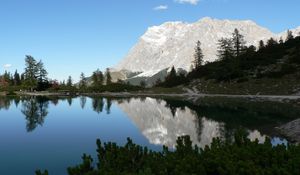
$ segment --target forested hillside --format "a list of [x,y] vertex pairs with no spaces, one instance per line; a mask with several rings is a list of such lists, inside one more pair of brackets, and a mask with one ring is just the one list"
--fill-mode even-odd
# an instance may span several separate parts
[[184,79],[181,74],[176,76],[176,72],[172,71],[163,83],[159,82],[156,86],[169,87],[177,86],[193,88],[196,91],[204,93],[228,93],[245,94],[249,93],[280,94],[294,94],[300,92],[300,36],[294,37],[290,31],[288,31],[286,40],[281,39],[278,41],[272,38],[271,38],[265,43],[261,40],[258,48],[252,46],[246,47],[243,37],[236,29],[233,34],[232,38],[224,38],[219,41],[218,55],[219,59],[214,62],[203,63],[203,56],[201,46],[206,43],[197,43],[195,50],[194,68]]

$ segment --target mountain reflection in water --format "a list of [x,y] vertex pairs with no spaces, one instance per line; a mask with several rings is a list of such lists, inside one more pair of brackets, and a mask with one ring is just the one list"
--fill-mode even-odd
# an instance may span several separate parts
[[[226,132],[225,123],[212,120],[204,116],[198,116],[196,112],[185,106],[178,108],[170,108],[170,105],[166,101],[162,100],[158,100],[151,98],[147,98],[143,100],[137,99],[133,99],[128,102],[123,102],[118,105],[128,116],[141,131],[146,138],[153,144],[164,145],[175,148],[176,143],[176,139],[180,136],[185,135],[189,135],[194,144],[203,147],[206,145],[210,145],[212,139],[217,137],[224,138],[226,137]],[[249,138],[252,140],[258,139],[260,142],[264,142],[266,136],[260,134],[260,132],[256,130],[253,131],[249,130]]]
[[53,174],[67,174],[66,167],[78,164],[81,159],[77,158],[83,153],[88,153],[96,157],[95,148],[95,142],[98,137],[104,142],[112,141],[120,145],[124,145],[128,136],[136,143],[156,151],[162,150],[162,144],[174,149],[178,136],[189,135],[194,143],[201,147],[209,145],[214,137],[219,137],[224,140],[232,140],[234,131],[241,127],[249,131],[250,140],[258,139],[261,143],[269,136],[274,144],[287,144],[286,140],[280,138],[274,128],[297,118],[300,112],[298,106],[280,102],[255,101],[244,99],[202,98],[195,104],[187,101],[167,99],[143,98],[115,98],[93,97],[23,97],[0,97],[0,174],[18,175],[23,174],[34,174],[35,169],[47,169]]
[[[234,131],[239,127],[243,127],[249,131],[249,137],[252,141],[258,138],[259,142],[264,142],[266,138],[266,134],[274,134],[274,126],[281,122],[281,118],[277,120],[272,117],[268,118],[270,111],[263,110],[253,111],[244,109],[239,106],[229,109],[230,107],[218,104],[210,103],[200,106],[191,105],[181,101],[149,98],[122,98],[84,97],[82,96],[77,98],[65,97],[27,97],[5,98],[0,98],[0,109],[9,110],[10,105],[15,104],[17,108],[21,102],[20,109],[26,120],[26,126],[27,132],[33,132],[38,126],[42,127],[49,112],[48,108],[50,103],[56,107],[62,101],[66,101],[71,107],[74,100],[78,100],[81,108],[85,111],[88,107],[100,115],[103,111],[107,114],[114,115],[114,111],[111,111],[112,104],[115,104],[131,121],[149,141],[151,144],[160,145],[165,145],[171,148],[175,147],[177,137],[184,135],[189,135],[194,144],[203,147],[210,144],[213,138],[218,137],[225,139],[232,139]],[[276,137],[274,137],[274,142],[282,142]],[[91,101],[91,106],[87,106],[87,101]],[[283,116],[282,123],[287,119]],[[243,118],[247,118],[246,123]],[[275,114],[280,116],[282,114]],[[246,116],[241,117],[242,114]]]

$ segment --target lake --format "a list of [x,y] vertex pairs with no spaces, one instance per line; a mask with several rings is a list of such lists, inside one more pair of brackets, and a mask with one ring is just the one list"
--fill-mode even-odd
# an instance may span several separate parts
[[287,144],[287,141],[278,134],[275,127],[288,122],[299,117],[300,108],[295,105],[283,102],[269,101],[259,101],[251,99],[207,98],[199,99],[193,103],[174,99],[157,99],[148,97],[136,98],[72,97],[0,97],[0,175],[33,175],[36,169],[48,169],[51,175],[65,175],[67,167],[76,165],[80,162],[83,153],[91,154],[94,158],[96,154],[96,139],[100,138],[103,142],[111,141],[122,145],[126,143],[126,138],[130,137],[136,143],[158,151],[165,145],[172,149],[175,147],[177,136],[189,135],[193,143],[203,147],[210,144],[215,136],[224,139],[232,139],[235,130],[242,127],[249,131],[249,138],[253,140],[258,139],[261,143],[269,136],[274,144]]

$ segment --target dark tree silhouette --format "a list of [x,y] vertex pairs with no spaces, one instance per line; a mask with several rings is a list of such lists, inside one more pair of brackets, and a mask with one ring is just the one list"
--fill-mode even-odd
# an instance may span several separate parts
[[265,49],[265,45],[263,40],[260,40],[259,43],[259,50],[263,49],[264,47]]
[[204,57],[201,47],[201,42],[199,41],[197,41],[195,49],[194,57],[194,61],[192,62],[194,62],[194,66],[196,70],[200,70],[199,69],[203,63],[203,57]]
[[84,90],[85,88],[86,90],[87,84],[87,80],[83,72],[82,72],[80,76],[79,88]]
[[293,32],[289,30],[287,32],[287,36],[286,41],[288,41],[294,39]]
[[81,96],[80,99],[80,105],[82,109],[84,109],[86,104],[87,98],[85,96]]
[[234,51],[234,56],[238,57],[239,56],[243,53],[245,46],[246,43],[244,39],[244,36],[240,34],[239,30],[237,29],[235,29],[233,34],[232,35],[232,39]]
[[230,39],[223,38],[218,41],[218,52],[217,50],[218,54],[219,60],[227,60],[233,58],[234,53],[233,48],[232,40]]
[[112,83],[112,79],[111,75],[110,70],[108,67],[106,70],[106,85],[108,85]]
[[38,125],[42,126],[44,122],[45,117],[48,115],[48,109],[49,101],[47,98],[43,97],[30,97],[30,98],[22,102],[22,108],[21,112],[25,115],[27,123],[26,126],[28,132],[32,132]]
[[112,100],[110,98],[106,98],[106,105],[105,109],[107,114],[110,114],[111,112]]
[[104,101],[102,97],[100,98],[95,97],[95,98],[92,99],[92,106],[94,111],[98,113],[101,113],[103,111],[104,105]]

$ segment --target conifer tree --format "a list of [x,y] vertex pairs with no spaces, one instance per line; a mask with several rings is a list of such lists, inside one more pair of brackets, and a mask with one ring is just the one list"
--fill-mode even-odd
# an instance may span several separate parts
[[259,50],[263,49],[264,47],[265,49],[265,45],[263,40],[260,40],[259,43]]
[[38,82],[37,81],[38,72],[37,63],[35,59],[31,56],[27,55],[25,59],[25,77],[25,84],[32,92],[35,87],[36,87]]
[[277,45],[278,43],[275,39],[271,37],[267,42],[267,47],[271,47]]
[[38,83],[44,83],[48,81],[47,78],[48,73],[44,67],[44,65],[42,61],[41,60],[37,63],[36,67],[37,65],[37,71]]
[[221,40],[220,38],[218,45],[219,45],[218,48],[218,56],[220,60],[227,60],[232,58],[234,53],[233,52],[233,47],[232,40],[224,38],[222,38]]
[[287,32],[287,36],[286,41],[288,41],[292,39],[294,39],[294,37],[292,31],[288,30]]
[[282,38],[283,37],[280,37],[279,42],[279,44],[283,44],[284,42]]
[[103,84],[104,77],[102,72],[98,69],[94,72],[93,73],[92,77],[93,85],[94,86],[99,86]]
[[83,72],[82,72],[80,76],[80,80],[79,87],[81,89],[85,89],[87,85],[86,78]]
[[17,69],[14,74],[14,84],[15,86],[19,86],[21,83],[21,81],[19,73],[18,74]]
[[112,83],[112,79],[109,68],[107,68],[106,71],[106,85],[108,85]]
[[174,86],[176,84],[177,78],[177,74],[174,66],[173,65],[169,74],[168,74],[166,78],[164,84],[165,82],[165,86],[170,87]]
[[199,41],[197,41],[195,49],[194,60],[194,66],[196,70],[200,70],[199,69],[203,63],[203,57],[204,57],[201,47],[201,42]]
[[67,85],[68,87],[72,87],[73,85],[73,81],[71,76],[69,76],[67,80]]
[[245,48],[245,45],[246,43],[244,39],[244,36],[240,34],[239,30],[237,29],[235,29],[233,34],[232,35],[232,39],[234,51],[234,56],[238,57],[239,56],[242,54]]

